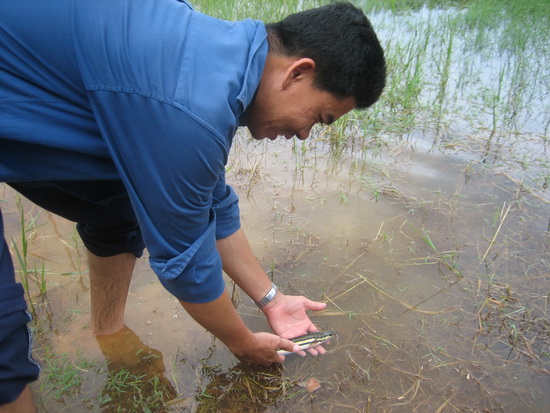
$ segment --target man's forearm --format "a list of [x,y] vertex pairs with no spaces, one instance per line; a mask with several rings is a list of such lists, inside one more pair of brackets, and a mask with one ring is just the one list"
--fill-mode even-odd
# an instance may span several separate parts
[[253,334],[246,326],[234,308],[226,291],[217,299],[211,302],[205,303],[191,303],[180,300],[180,302],[186,311],[201,325],[213,334],[225,344],[227,345],[232,352],[238,354],[253,344]]
[[255,301],[260,301],[271,288],[271,282],[254,255],[243,230],[239,229],[238,231],[226,238],[217,241],[217,248],[221,256],[224,270],[237,284],[245,293]]
[[284,361],[284,356],[279,355],[276,350],[281,349],[288,351],[299,351],[299,346],[290,341],[269,333],[252,333],[246,326],[234,308],[226,291],[217,299],[208,303],[191,303],[180,301],[185,310],[200,324],[212,333],[226,345],[235,356],[244,361],[256,364],[268,365]]
[[[256,302],[261,300],[271,289],[271,281],[255,257],[243,231],[240,229],[229,237],[217,241],[217,247],[221,257],[224,271]],[[266,316],[273,331],[280,337],[295,337],[317,329],[306,314],[306,310],[320,310],[325,308],[325,304],[311,301],[302,296],[287,296],[278,291],[276,295],[269,303],[261,308]],[[310,349],[311,354],[317,354],[316,350]],[[288,341],[287,345],[293,343]],[[280,343],[278,348],[282,348]]]

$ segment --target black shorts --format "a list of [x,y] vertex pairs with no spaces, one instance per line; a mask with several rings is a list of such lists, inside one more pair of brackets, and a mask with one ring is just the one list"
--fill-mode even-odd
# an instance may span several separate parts
[[121,181],[53,181],[49,182],[8,183],[15,189],[34,203],[45,209],[76,223],[78,232],[86,248],[94,254],[101,257],[107,257],[127,252],[131,253],[138,257],[142,255],[145,246],[142,238],[140,229],[125,187]]

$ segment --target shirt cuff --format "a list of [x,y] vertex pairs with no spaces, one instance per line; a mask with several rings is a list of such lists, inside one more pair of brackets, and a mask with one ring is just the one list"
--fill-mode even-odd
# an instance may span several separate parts
[[240,211],[238,203],[238,196],[230,185],[226,185],[227,190],[225,198],[214,204],[213,203],[213,208],[216,214],[216,238],[217,240],[226,238],[236,232],[241,227],[240,220]]
[[196,303],[210,302],[218,298],[223,292],[225,287],[222,275],[222,266],[221,259],[216,248],[215,234],[216,230],[216,213],[211,209],[209,225],[203,234],[183,253],[171,259],[167,260],[150,258],[150,264],[164,287],[177,298],[187,302]]

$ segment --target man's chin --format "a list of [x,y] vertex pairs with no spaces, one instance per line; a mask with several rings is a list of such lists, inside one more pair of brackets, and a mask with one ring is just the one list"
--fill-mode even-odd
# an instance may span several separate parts
[[257,131],[251,130],[249,126],[248,128],[249,132],[253,139],[256,140],[262,140],[266,138],[268,136],[263,135]]
[[267,131],[263,130],[252,130],[249,126],[249,131],[253,139],[260,141],[261,140],[268,139],[272,141],[276,140],[279,136],[284,136],[286,135],[281,135],[275,134],[272,132]]
[[273,141],[273,140],[277,139],[277,136],[273,137],[265,135],[261,135],[251,134],[253,138],[254,139],[259,141],[261,140],[268,139]]

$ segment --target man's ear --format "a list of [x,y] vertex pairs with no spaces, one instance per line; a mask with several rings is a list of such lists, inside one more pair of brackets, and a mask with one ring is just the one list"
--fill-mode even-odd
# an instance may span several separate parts
[[297,60],[291,60],[289,65],[286,70],[284,79],[283,84],[283,88],[287,88],[297,81],[302,81],[310,77],[313,78],[315,74],[315,69],[316,65],[314,60],[310,58],[301,58]]

